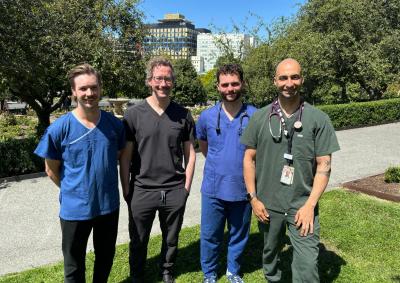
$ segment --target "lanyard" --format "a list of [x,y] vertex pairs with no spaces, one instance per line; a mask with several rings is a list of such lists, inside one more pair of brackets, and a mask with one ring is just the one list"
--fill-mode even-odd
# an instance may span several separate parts
[[[284,156],[290,166],[293,162],[293,157],[291,153],[292,150],[293,138],[295,130],[300,130],[302,127],[302,115],[304,108],[304,102],[302,99],[299,109],[295,122],[293,126],[289,131],[285,120],[283,114],[283,112],[277,99],[273,102],[271,112],[269,116],[269,122],[270,132],[272,136],[275,141],[280,141],[282,137],[282,128],[283,130],[283,135],[287,138],[288,142],[288,147],[287,152]],[[278,136],[273,135],[271,128],[271,118],[273,115],[277,115],[279,119],[280,123],[280,128]]]

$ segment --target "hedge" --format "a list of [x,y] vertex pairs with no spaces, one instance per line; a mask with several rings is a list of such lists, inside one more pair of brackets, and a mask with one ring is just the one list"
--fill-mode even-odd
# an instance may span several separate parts
[[362,102],[346,104],[332,105],[326,105],[318,106],[318,108],[328,114],[336,130],[342,129],[359,127],[375,125],[400,121],[400,99],[390,99],[386,100],[383,100],[367,102]]
[[[368,102],[355,103],[336,105],[328,105],[318,106],[318,108],[328,114],[336,130],[342,129],[367,126],[400,121],[400,99],[390,99]],[[0,178],[36,172],[40,172],[44,170],[44,163],[42,159],[33,154],[33,152],[39,140],[34,137],[21,138],[13,139],[8,138],[0,141]]]
[[44,161],[40,158],[36,156],[33,152],[37,145],[38,141],[39,140],[35,137],[32,136],[21,139],[8,139],[0,141],[0,178],[25,174],[37,172],[42,172],[44,169]]

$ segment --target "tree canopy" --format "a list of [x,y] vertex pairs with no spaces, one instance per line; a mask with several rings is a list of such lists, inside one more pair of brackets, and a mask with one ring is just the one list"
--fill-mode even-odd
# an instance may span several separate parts
[[[66,74],[70,68],[79,63],[88,62],[101,71],[105,84],[104,92],[113,97],[119,92],[141,94],[144,77],[143,65],[140,60],[141,56],[137,49],[143,38],[142,16],[136,7],[136,1],[90,0],[18,0],[12,1],[0,0],[0,73],[4,78],[11,93],[22,100],[28,103],[37,114],[39,119],[39,132],[48,126],[50,113],[60,107],[63,101],[70,92],[66,78]],[[134,83],[138,79],[142,80],[140,84]]]
[[179,59],[174,62],[175,82],[174,90],[172,96],[175,101],[184,105],[190,106],[194,106],[196,104],[204,103],[206,100],[206,94],[202,84],[198,76],[194,67],[189,59]]
[[388,90],[395,88],[399,81],[400,69],[400,2],[396,0],[378,0],[374,1],[360,0],[349,1],[345,0],[309,0],[300,10],[298,14],[294,19],[276,23],[273,29],[275,33],[267,40],[249,53],[243,61],[245,72],[248,79],[250,97],[256,104],[264,104],[271,101],[276,93],[272,80],[276,64],[281,60],[288,57],[293,57],[301,63],[305,80],[303,88],[304,95],[309,102],[316,103],[342,103],[354,101],[375,100],[384,97]]

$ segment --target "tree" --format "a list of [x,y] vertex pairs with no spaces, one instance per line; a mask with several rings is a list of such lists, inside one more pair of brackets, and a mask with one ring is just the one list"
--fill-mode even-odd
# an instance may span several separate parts
[[396,0],[379,0],[375,1],[359,0],[350,1],[342,0],[312,0],[302,7],[295,22],[272,44],[278,57],[293,56],[301,61],[306,75],[306,81],[305,88],[311,99],[322,102],[327,94],[334,98],[332,102],[344,102],[362,100],[373,100],[381,98],[390,82],[399,75],[398,59],[400,55],[400,49],[394,45],[399,42],[400,16],[400,2]]
[[200,80],[206,93],[207,101],[211,101],[215,102],[220,100],[220,96],[217,90],[217,86],[216,71],[218,71],[214,68],[203,74],[200,76]]
[[5,80],[0,74],[0,113],[5,110],[5,108],[6,100],[11,98],[11,95],[7,87],[7,85]]
[[249,55],[244,59],[243,66],[247,88],[247,101],[255,105],[260,106],[265,105],[273,100],[277,91],[273,84],[273,80],[275,65],[275,59],[269,44],[264,43],[250,51]]
[[269,31],[269,37],[258,47],[250,51],[244,59],[243,64],[249,87],[249,97],[258,105],[262,105],[271,101],[274,95],[274,89],[272,81],[276,64],[283,59],[289,57],[297,59],[301,64],[305,80],[302,90],[305,99],[312,103],[343,103],[351,101],[376,100],[382,98],[389,86],[396,82],[400,74],[400,2],[396,0],[378,0],[374,1],[362,0],[310,0],[302,7],[295,18],[286,20],[282,19],[273,24]]
[[73,66],[82,62],[88,62],[103,73],[105,92],[111,96],[128,85],[128,89],[135,89],[135,74],[141,73],[140,53],[136,48],[142,42],[143,32],[141,16],[137,9],[135,0],[120,1],[106,0],[40,0],[36,1],[24,0],[9,1],[5,0],[0,0],[0,73],[4,76],[11,94],[28,103],[37,114],[39,121],[38,132],[41,133],[49,124],[50,113],[60,107],[66,96],[70,94],[70,88],[66,80],[66,73]]
[[175,85],[172,97],[177,102],[184,105],[191,106],[197,104],[206,102],[206,94],[202,84],[200,80],[197,75],[196,71],[189,59],[179,59],[174,62],[175,80]]

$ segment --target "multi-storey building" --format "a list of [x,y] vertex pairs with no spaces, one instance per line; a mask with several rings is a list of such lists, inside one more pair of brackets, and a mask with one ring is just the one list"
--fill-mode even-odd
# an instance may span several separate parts
[[213,68],[218,58],[224,54],[224,52],[228,50],[233,53],[236,57],[240,57],[244,56],[246,51],[251,47],[255,46],[256,42],[253,36],[243,34],[235,33],[220,34],[202,33],[197,34],[197,57],[204,57],[204,73]]
[[180,14],[166,14],[163,19],[159,20],[158,23],[147,25],[148,34],[144,39],[143,47],[145,52],[152,55],[166,55],[173,59],[190,59],[190,57],[196,55],[197,34],[200,32],[206,32],[210,33],[210,31],[206,29],[196,29],[194,24],[187,20],[186,20],[184,16]]
[[200,56],[191,56],[191,60],[192,64],[194,67],[197,73],[203,73],[204,71],[204,58]]

